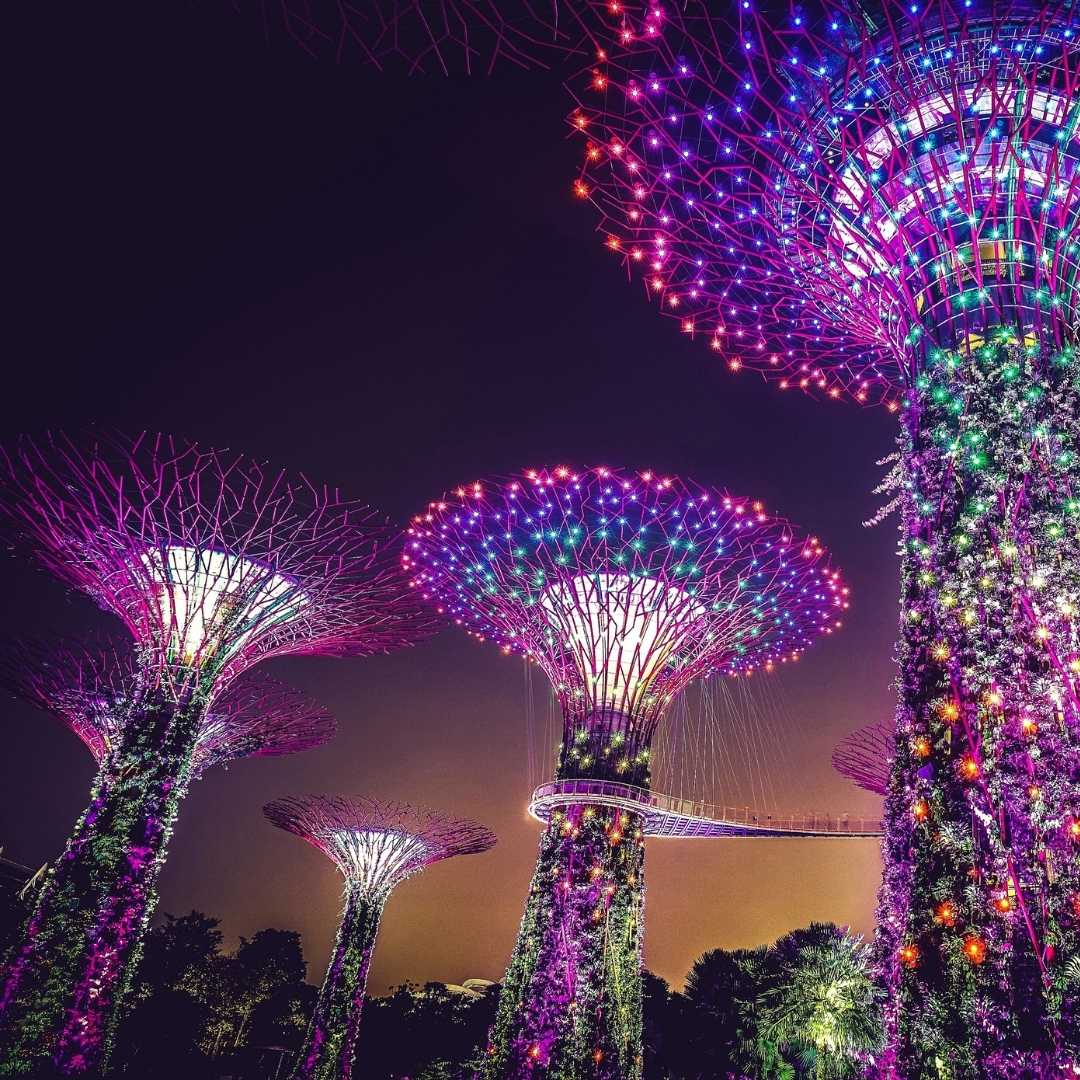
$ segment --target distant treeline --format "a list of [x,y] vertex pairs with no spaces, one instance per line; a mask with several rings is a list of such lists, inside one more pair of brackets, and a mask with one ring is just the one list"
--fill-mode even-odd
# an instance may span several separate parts
[[[683,992],[673,992],[662,979],[645,972],[645,1080],[728,1080],[732,1077],[779,1078],[838,1078],[861,1075],[880,1040],[879,1001],[870,976],[866,945],[832,924],[812,924],[757,950],[711,950],[694,962]],[[218,920],[195,911],[179,918],[168,915],[149,934],[129,1012],[112,1062],[117,1076],[169,1080],[287,1080],[317,992],[308,979],[298,932],[270,928],[259,931],[230,952],[224,950]],[[497,1003],[499,987],[476,982],[465,988],[436,983],[400,986],[365,1006],[357,1063],[361,1075],[372,1080],[467,1080],[480,1062]],[[5,936],[14,937],[14,923],[6,917]]]

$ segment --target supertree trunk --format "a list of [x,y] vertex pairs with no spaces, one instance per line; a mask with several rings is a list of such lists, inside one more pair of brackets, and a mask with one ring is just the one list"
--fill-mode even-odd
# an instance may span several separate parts
[[641,1077],[642,1067],[642,1007],[643,845],[640,818],[623,810],[572,803],[555,812],[540,841],[540,851],[515,949],[507,973],[487,1052],[485,1075],[493,1080],[533,1076],[564,1080],[589,1077],[604,1080]]
[[1049,1075],[1077,1045],[1075,1010],[1077,976],[1057,960],[1080,947],[1080,710],[1078,706],[1080,567],[1077,551],[1080,504],[1078,365],[1071,350],[1051,356],[1004,340],[964,354],[934,355],[909,402],[901,449],[905,473],[902,628],[896,758],[886,802],[885,871],[879,906],[881,965],[890,990],[886,1018],[890,1074],[908,1078]]
[[386,895],[382,892],[370,893],[354,886],[347,886],[344,911],[334,949],[294,1075],[295,1080],[349,1080],[352,1074],[367,979]]
[[106,1067],[123,999],[140,952],[142,939],[156,903],[156,882],[179,806],[188,789],[191,760],[199,727],[199,709],[160,705],[141,713],[128,724],[128,732],[115,753],[103,762],[88,805],[60,857],[48,871],[21,940],[8,957],[0,991],[0,1075],[38,1074],[49,1068],[66,1075],[95,1075]]

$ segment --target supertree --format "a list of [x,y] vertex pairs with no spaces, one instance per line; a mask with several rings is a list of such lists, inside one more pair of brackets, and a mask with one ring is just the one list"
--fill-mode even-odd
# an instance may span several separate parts
[[[767,515],[761,504],[650,472],[557,468],[461,487],[413,519],[403,558],[418,592],[473,635],[525,656],[545,672],[561,706],[564,730],[554,779],[611,781],[624,795],[648,794],[651,740],[669,704],[692,680],[715,673],[733,676],[764,672],[798,657],[811,640],[838,627],[847,592],[816,539],[799,535],[787,522]],[[550,815],[488,1048],[487,1075],[628,1078],[641,1076],[643,847],[642,814],[624,805],[611,806],[574,791]]]
[[[837,745],[832,754],[832,763],[836,771],[863,789],[882,796],[887,794],[892,762],[892,749],[895,739],[892,722],[878,722],[867,725],[852,732]],[[924,737],[917,750],[925,758],[933,751],[929,739]]]
[[[123,620],[134,640],[133,684],[120,697],[117,717],[82,725],[118,733],[72,836],[45,878],[22,940],[5,966],[0,994],[0,1073],[35,1072],[47,1058],[63,1074],[91,1073],[103,1067],[156,896],[155,885],[178,809],[195,769],[242,746],[237,721],[251,725],[243,708],[228,717],[219,706],[231,681],[262,659],[285,654],[365,655],[403,645],[428,629],[427,619],[409,595],[386,545],[392,534],[367,508],[247,459],[162,436],[90,440],[82,447],[59,435],[17,442],[2,458],[3,506],[15,544],[29,549],[46,568]],[[271,741],[268,717],[258,739]]]
[[1080,759],[1077,755],[1080,569],[1075,553],[1080,511],[1077,380],[1080,69],[1074,4],[1050,0],[823,0],[805,5],[738,0],[727,17],[700,0],[669,6],[621,1],[596,10],[602,53],[582,80],[572,121],[589,140],[577,191],[601,208],[605,242],[643,272],[647,288],[690,334],[703,334],[733,370],[756,368],[786,387],[884,405],[901,416],[898,464],[891,477],[902,513],[903,555],[899,694],[877,943],[887,994],[888,1067],[908,1076],[969,1076],[1054,1068],[1077,1042],[1075,970],[1080,961]]
[[394,887],[434,862],[456,856],[488,851],[497,840],[488,829],[472,821],[454,819],[433,810],[361,797],[314,796],[279,799],[264,806],[265,817],[273,824],[302,838],[325,854],[335,864],[345,880],[344,907],[329,965],[293,1076],[298,1080],[348,1080],[352,1075],[366,983],[383,909]]
[[[105,636],[85,640],[21,641],[5,643],[0,654],[0,684],[18,697],[56,717],[84,743],[100,769],[107,769],[111,756],[123,742],[126,722],[140,694],[138,657],[127,644]],[[336,725],[328,711],[301,692],[257,671],[245,674],[211,701],[201,720],[187,779],[198,780],[209,767],[250,756],[281,756],[322,746],[334,736]]]
[[568,6],[558,0],[366,0],[362,3],[342,3],[335,0],[284,0],[270,8],[247,0],[235,6],[248,19],[260,18],[268,39],[283,37],[314,57],[330,57],[337,61],[353,59],[382,71],[442,75],[490,73],[497,68],[533,69],[550,67],[581,47],[585,36],[577,23],[575,4]]

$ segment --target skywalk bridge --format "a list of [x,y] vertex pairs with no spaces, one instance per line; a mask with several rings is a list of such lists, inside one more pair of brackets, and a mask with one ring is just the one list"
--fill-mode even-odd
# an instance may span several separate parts
[[872,838],[882,836],[881,820],[857,818],[848,815],[814,814],[776,816],[757,812],[747,807],[725,806],[680,798],[617,782],[585,779],[549,782],[537,788],[530,801],[529,814],[546,824],[555,809],[568,803],[598,805],[624,810],[643,817],[645,836],[697,838],[713,837]]

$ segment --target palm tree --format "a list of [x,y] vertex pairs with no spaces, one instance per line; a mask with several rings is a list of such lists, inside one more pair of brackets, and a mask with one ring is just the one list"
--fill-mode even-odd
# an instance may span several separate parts
[[817,1080],[835,1080],[860,1074],[882,1043],[879,992],[870,975],[869,950],[860,937],[845,934],[825,935],[792,951],[789,962],[763,990],[756,1002],[758,1057],[767,1072],[776,1068],[777,1052],[795,1057],[799,1065]]

